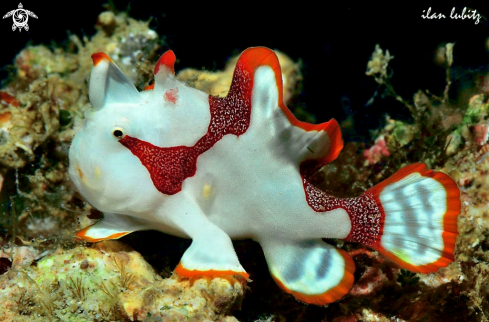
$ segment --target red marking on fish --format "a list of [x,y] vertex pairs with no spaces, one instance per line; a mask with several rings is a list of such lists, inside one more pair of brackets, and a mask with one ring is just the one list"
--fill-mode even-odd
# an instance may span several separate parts
[[164,100],[171,103],[176,104],[176,103],[178,96],[178,88],[173,88],[175,89],[168,89],[164,94]]
[[148,170],[154,185],[161,192],[168,195],[172,195],[181,191],[183,182],[186,178],[194,176],[196,171],[197,158],[208,150],[225,135],[229,134],[240,135],[245,133],[249,126],[251,113],[251,93],[253,82],[248,72],[238,64],[229,93],[225,98],[209,96],[209,102],[211,118],[207,133],[201,138],[197,142],[194,146],[158,147],[148,142],[127,135],[119,141],[135,155]]

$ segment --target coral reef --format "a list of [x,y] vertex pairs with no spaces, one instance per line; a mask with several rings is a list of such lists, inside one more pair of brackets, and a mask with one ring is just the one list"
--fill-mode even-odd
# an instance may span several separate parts
[[51,321],[56,318],[65,321],[215,321],[227,322],[236,321],[233,317],[225,315],[232,307],[239,304],[243,296],[243,286],[237,282],[232,285],[227,280],[216,278],[211,280],[201,279],[195,281],[181,280],[175,276],[164,279],[154,271],[141,255],[120,242],[111,241],[97,244],[95,249],[80,246],[66,250],[59,248],[44,257],[40,256],[36,250],[30,247],[17,247],[13,249],[14,264],[8,272],[0,277],[0,321]]
[[[14,63],[15,71],[6,87],[0,90],[0,159],[3,188],[0,195],[3,206],[0,210],[8,215],[0,217],[0,223],[5,228],[2,235],[21,236],[25,239],[46,238],[55,234],[58,241],[71,242],[77,214],[90,212],[90,206],[80,202],[71,186],[66,170],[67,164],[67,153],[73,134],[81,124],[84,111],[90,107],[87,92],[87,80],[92,63],[90,56],[94,52],[103,51],[110,54],[137,84],[138,78],[147,80],[151,70],[144,67],[153,59],[160,44],[157,34],[149,28],[147,23],[133,20],[124,14],[115,15],[111,12],[105,12],[100,15],[98,23],[98,32],[89,40],[72,36],[66,48],[49,49],[45,46],[28,47],[18,54]],[[141,66],[136,71],[133,66]]]
[[[234,321],[444,321],[487,321],[489,317],[488,297],[489,225],[487,205],[489,201],[489,148],[488,139],[489,97],[486,93],[473,94],[467,104],[455,105],[449,95],[451,70],[456,64],[452,54],[458,47],[445,44],[441,60],[446,69],[446,88],[439,96],[420,89],[411,100],[403,98],[393,88],[389,64],[395,57],[377,45],[367,66],[367,73],[378,85],[383,97],[392,97],[412,114],[412,121],[387,118],[384,127],[373,131],[371,144],[348,142],[337,160],[321,169],[314,177],[314,184],[339,196],[356,196],[408,163],[425,162],[432,168],[449,173],[461,186],[463,208],[458,222],[460,234],[456,244],[455,262],[433,274],[415,274],[402,270],[376,253],[357,245],[331,240],[327,241],[348,251],[356,262],[355,285],[347,297],[324,308],[303,305],[278,289],[268,273],[261,249],[251,241],[236,241],[236,249],[253,282],[248,284],[244,301],[245,289],[241,284],[219,279],[181,280],[170,274],[188,243],[157,233],[131,234],[119,242],[88,244],[73,240],[74,231],[101,218],[101,214],[83,201],[73,189],[67,174],[67,153],[73,134],[81,125],[84,111],[90,107],[87,95],[87,80],[92,64],[90,54],[105,51],[141,89],[151,84],[152,69],[162,42],[147,23],[131,19],[125,14],[108,11],[100,14],[95,35],[89,39],[72,36],[65,47],[52,50],[45,46],[28,47],[18,54],[14,62],[15,72],[0,91],[0,199],[0,295],[0,320],[5,321]],[[191,85],[215,95],[225,95],[236,60],[231,58],[224,71],[182,70],[177,75]],[[280,52],[286,92],[284,98],[302,120],[311,121],[315,118],[300,106],[295,106],[294,99],[300,90],[300,65]]]

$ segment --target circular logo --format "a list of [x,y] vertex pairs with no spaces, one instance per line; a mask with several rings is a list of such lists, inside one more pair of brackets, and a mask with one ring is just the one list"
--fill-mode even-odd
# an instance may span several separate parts
[[28,17],[30,16],[34,18],[38,18],[34,13],[28,10],[23,9],[23,4],[19,2],[18,9],[12,10],[3,16],[3,18],[6,18],[12,16],[13,22],[12,29],[14,32],[17,28],[20,32],[24,28],[27,32],[29,29],[29,27],[27,23],[28,21]]
[[27,25],[28,17],[28,16],[27,12],[23,9],[16,9],[13,15],[13,19],[14,23],[18,28],[22,28]]

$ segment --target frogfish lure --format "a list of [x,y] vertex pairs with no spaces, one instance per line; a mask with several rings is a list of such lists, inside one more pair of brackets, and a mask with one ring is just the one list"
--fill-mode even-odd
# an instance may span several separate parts
[[321,238],[333,238],[362,243],[408,270],[421,273],[434,272],[452,262],[457,233],[457,218],[461,209],[459,188],[447,174],[428,170],[424,164],[410,164],[356,198],[336,198],[315,187],[310,181],[313,173],[337,157],[343,146],[340,128],[335,120],[315,125],[298,121],[284,104],[281,70],[277,57],[271,49],[256,47],[244,50],[237,63],[229,92],[226,97],[216,97],[187,86],[176,78],[174,70],[175,54],[168,50],[157,62],[154,71],[154,87],[140,92],[105,53],[92,54],[93,64],[89,86],[89,97],[93,108],[87,112],[83,127],[74,135],[69,154],[69,174],[76,187],[89,203],[104,213],[104,219],[78,232],[77,236],[92,242],[118,238],[138,230],[156,230],[193,240],[174,271],[182,277],[209,276],[249,276],[240,263],[231,240],[250,238],[258,242],[263,249],[270,273],[281,289],[303,302],[322,305],[339,300],[348,293],[354,282],[354,262],[347,252],[324,242]]

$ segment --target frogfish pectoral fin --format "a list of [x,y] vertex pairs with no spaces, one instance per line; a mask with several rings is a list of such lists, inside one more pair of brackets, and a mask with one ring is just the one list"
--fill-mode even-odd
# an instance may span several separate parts
[[130,216],[110,213],[104,213],[104,218],[96,223],[81,230],[76,233],[76,237],[92,242],[97,242],[112,239],[117,239],[138,230],[146,230],[155,229],[150,224]]
[[348,293],[353,285],[355,265],[352,259],[346,252],[319,240],[292,241],[288,240],[270,240],[260,240],[272,276],[280,288],[302,302],[319,305],[324,305],[339,300]]

